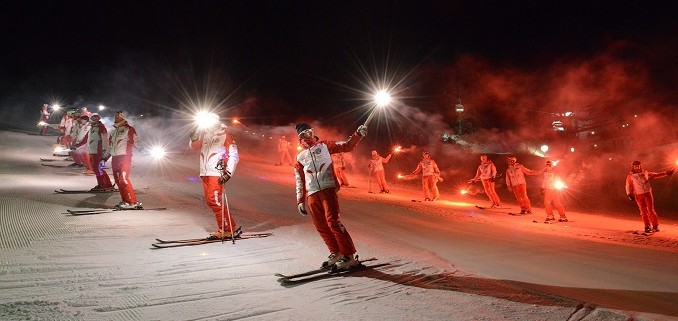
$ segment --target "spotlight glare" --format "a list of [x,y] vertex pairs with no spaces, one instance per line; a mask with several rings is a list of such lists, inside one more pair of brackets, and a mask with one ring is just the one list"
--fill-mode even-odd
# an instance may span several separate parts
[[383,90],[378,92],[373,96],[374,101],[378,107],[383,107],[389,105],[391,101],[391,97],[390,94]]
[[154,159],[161,159],[165,157],[166,155],[166,151],[164,147],[160,146],[154,146],[150,149],[150,153],[151,155]]
[[195,122],[199,128],[203,129],[208,128],[218,123],[219,123],[219,116],[213,113],[202,111],[199,112],[195,114]]

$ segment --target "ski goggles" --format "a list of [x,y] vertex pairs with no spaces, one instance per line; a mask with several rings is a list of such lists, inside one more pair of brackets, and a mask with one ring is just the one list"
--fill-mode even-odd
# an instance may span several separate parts
[[314,132],[312,128],[310,128],[305,130],[304,130],[298,134],[299,138],[302,139],[310,139],[314,137]]

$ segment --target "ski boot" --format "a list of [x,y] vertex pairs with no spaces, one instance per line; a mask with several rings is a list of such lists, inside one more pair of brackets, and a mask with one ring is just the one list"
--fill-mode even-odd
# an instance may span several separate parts
[[333,272],[343,271],[352,269],[359,265],[360,263],[354,255],[349,255],[351,256],[342,256],[335,264],[332,269]]
[[559,218],[558,221],[559,222],[568,222],[568,221],[567,217],[563,216]]
[[332,269],[335,264],[341,259],[341,255],[338,253],[332,253],[328,256],[327,260],[322,263],[321,267],[328,270]]

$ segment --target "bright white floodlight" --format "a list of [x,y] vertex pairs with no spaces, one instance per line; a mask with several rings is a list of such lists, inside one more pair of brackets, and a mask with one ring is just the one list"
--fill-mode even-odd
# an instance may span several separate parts
[[214,125],[219,123],[219,116],[213,113],[202,111],[204,112],[198,112],[195,116],[195,122],[199,128],[208,128]]
[[166,151],[164,147],[160,146],[155,146],[151,148],[150,151],[151,156],[155,159],[161,159],[165,157],[166,153]]
[[542,145],[540,149],[543,153],[546,153],[549,149],[550,148],[546,145]]
[[382,107],[386,106],[390,104],[392,98],[391,98],[390,94],[385,91],[381,90],[383,91],[380,91],[374,95],[374,100],[376,104],[378,107]]

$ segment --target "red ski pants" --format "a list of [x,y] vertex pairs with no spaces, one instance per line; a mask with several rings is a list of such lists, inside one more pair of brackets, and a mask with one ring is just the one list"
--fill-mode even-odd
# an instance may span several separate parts
[[527,194],[526,184],[520,184],[512,186],[512,189],[519,205],[522,211],[523,210],[531,211],[531,204]]
[[432,199],[430,200],[438,199],[440,196],[439,190],[437,186],[437,179],[435,175],[428,175],[426,176],[422,176],[422,187],[424,194],[425,198]]
[[388,190],[385,177],[385,171],[375,171],[374,174],[378,185],[381,191],[383,191]]
[[[233,217],[229,215],[226,203],[222,203],[222,199],[223,185],[218,183],[219,177],[215,176],[201,176],[205,199],[207,204],[213,212],[219,229],[223,229],[225,231],[230,231],[231,225],[235,231],[237,225]],[[223,222],[222,219],[222,207],[223,211]]]
[[98,154],[89,154],[89,159],[93,169],[95,175],[97,180],[97,186],[105,188],[113,186],[108,175],[99,165],[102,159],[102,155]]
[[83,145],[84,146],[77,147],[75,151],[68,152],[73,159],[74,163],[80,164],[84,165],[87,170],[93,170],[90,160],[89,155],[87,152],[87,146]]
[[341,167],[337,166],[338,167],[334,167],[334,172],[340,185],[347,185],[349,184],[347,178],[345,174],[345,172]]
[[339,253],[344,256],[352,256],[356,251],[352,239],[344,226],[340,222],[340,214],[337,194],[334,188],[328,188],[312,194],[307,197],[308,212],[310,212],[314,226],[324,241],[330,253]]
[[132,155],[121,155],[117,156],[112,156],[112,168],[115,182],[118,187],[122,200],[123,201],[132,204],[137,202],[137,201],[133,187],[129,178],[129,176],[131,165],[131,161]]
[[654,200],[652,192],[640,194],[635,194],[635,201],[640,211],[641,216],[645,226],[653,225],[653,227],[657,227],[659,223],[657,214],[654,207]]
[[499,205],[500,204],[500,200],[498,194],[496,193],[495,186],[495,182],[493,182],[489,179],[484,179],[482,180],[481,180],[484,190],[486,194],[492,203],[495,204]]
[[558,212],[561,218],[567,217],[561,199],[561,191],[554,189],[550,189],[546,188],[548,189],[544,189],[544,204],[546,213],[549,217],[553,216],[553,207],[555,207]]

